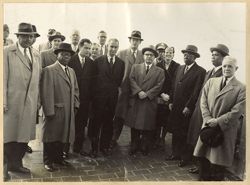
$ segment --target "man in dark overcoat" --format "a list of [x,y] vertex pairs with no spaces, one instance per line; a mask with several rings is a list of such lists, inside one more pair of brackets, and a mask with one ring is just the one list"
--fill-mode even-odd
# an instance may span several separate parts
[[44,158],[44,166],[46,170],[51,171],[56,170],[54,163],[61,165],[67,166],[70,164],[63,159],[63,149],[66,143],[70,143],[73,144],[75,137],[75,115],[76,111],[79,107],[79,91],[76,76],[74,70],[67,65],[70,59],[74,52],[71,48],[71,45],[67,43],[61,43],[58,48],[54,51],[57,56],[57,61],[53,64],[44,68],[43,71],[41,81],[41,100],[45,117],[45,123],[43,128],[42,139],[44,146],[43,156]]
[[184,59],[185,65],[182,65],[179,67],[177,72],[172,95],[170,98],[170,102],[169,106],[170,110],[169,120],[170,130],[172,133],[172,150],[173,154],[166,159],[170,160],[179,159],[180,161],[178,165],[181,167],[186,165],[189,160],[185,154],[189,149],[186,141],[189,124],[189,121],[194,110],[196,102],[198,98],[206,72],[203,68],[198,65],[195,61],[196,58],[200,57],[197,47],[193,45],[188,45],[182,52],[184,55]]
[[[190,120],[187,138],[187,143],[190,145],[191,149],[190,148],[190,153],[187,153],[187,155],[191,155],[193,154],[193,150],[197,142],[201,128],[203,121],[201,113],[200,104],[200,100],[202,92],[203,91],[201,91],[195,107],[195,109],[192,115]],[[210,50],[212,54],[212,63],[214,67],[215,68],[213,68],[207,72],[204,80],[203,85],[204,86],[207,81],[211,78],[218,77],[222,76],[222,62],[224,57],[228,55],[229,55],[229,51],[228,47],[222,44],[218,44],[217,46],[210,48]],[[189,169],[190,174],[191,173],[198,173],[198,167],[194,167]]]

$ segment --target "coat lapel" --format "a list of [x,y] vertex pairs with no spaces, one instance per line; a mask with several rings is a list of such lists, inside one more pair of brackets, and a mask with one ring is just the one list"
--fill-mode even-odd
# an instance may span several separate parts
[[234,83],[236,82],[235,79],[235,77],[229,81],[227,85],[220,91],[220,87],[223,77],[221,77],[219,81],[218,79],[217,89],[219,90],[218,96],[217,94],[216,99],[226,93],[234,89],[234,86],[238,84]]
[[144,77],[143,83],[144,82],[146,82],[149,78],[150,80],[150,77],[154,74],[155,68],[154,64],[153,63],[147,74],[146,73],[146,68],[145,63],[143,66],[144,72],[143,72],[145,76]]
[[23,64],[31,71],[31,68],[27,61],[17,46],[16,47],[16,53],[17,55],[20,59]]
[[181,80],[185,78],[190,75],[192,75],[192,72],[196,70],[195,69],[197,66],[196,61],[191,68],[184,74],[185,66],[185,65],[182,66],[181,73],[182,75]]
[[56,61],[55,65],[56,67],[56,69],[60,77],[61,76],[69,85],[70,87],[71,85],[71,83],[69,79],[66,75],[66,74],[63,70],[59,63],[59,61]]
[[132,53],[130,49],[127,49],[126,53],[126,57],[130,64],[133,64],[131,65],[135,64],[134,59],[132,57]]

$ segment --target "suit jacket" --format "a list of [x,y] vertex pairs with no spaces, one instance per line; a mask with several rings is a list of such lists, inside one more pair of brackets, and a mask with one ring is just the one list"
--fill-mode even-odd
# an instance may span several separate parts
[[52,49],[51,49],[41,52],[41,64],[42,68],[43,68],[50,65],[55,63],[57,61],[57,57],[55,53],[54,55],[54,50]]
[[81,105],[85,106],[84,105],[84,101],[88,103],[93,97],[93,90],[95,74],[95,68],[94,61],[92,61],[89,57],[85,57],[85,63],[83,67],[84,68],[82,68],[80,60],[78,54],[75,54],[71,59],[68,65],[70,67],[74,69],[77,79],[80,95],[80,99]]
[[16,43],[5,48],[4,47],[3,58],[3,101],[4,107],[8,107],[8,111],[4,113],[3,134],[4,132],[4,143],[13,142],[21,142],[26,143],[31,140],[35,139],[36,117],[39,104],[39,84],[41,69],[39,64],[40,62],[40,56],[34,52],[34,50],[30,47],[30,52],[32,60],[32,68],[19,49]]
[[[187,132],[189,121],[193,111],[194,111],[195,105],[199,95],[204,79],[206,73],[205,69],[204,69],[195,63],[192,66],[184,75],[185,65],[181,65],[178,69],[175,80],[174,85],[173,93],[170,97],[170,102],[174,103],[173,104],[173,108],[171,112],[170,111],[169,120],[170,128],[173,132],[176,131],[182,131]],[[184,117],[183,113],[182,112],[185,107],[189,108],[191,112],[190,117]]]
[[48,42],[40,44],[39,45],[38,49],[40,53],[43,51],[45,51],[51,49],[51,44],[48,40]]
[[[73,69],[69,67],[70,80],[67,76],[65,72],[60,65],[57,60],[55,63],[51,65],[44,68],[43,70],[41,82],[41,100],[43,108],[44,113],[46,117],[42,135],[43,139],[42,138],[43,142],[49,142],[60,141],[64,143],[68,142],[73,143],[75,136],[74,137],[75,129],[75,122],[74,109],[79,107],[79,91],[77,83],[76,75]],[[53,117],[47,120],[47,116],[51,116]]]
[[161,93],[165,93],[169,95],[170,95],[171,90],[172,92],[173,85],[177,70],[180,65],[180,64],[175,62],[175,61],[172,60],[170,64],[168,69],[166,71],[165,65],[165,61],[163,61],[159,63],[158,63],[155,65],[163,69],[165,74],[165,78],[164,83],[162,88]]
[[[130,77],[131,94],[129,102],[129,106],[127,119],[125,123],[132,128],[143,130],[154,130],[155,126],[157,106],[157,97],[160,92],[165,78],[164,75],[164,71],[160,68],[154,65],[152,65],[148,73],[146,75],[146,68],[144,63],[142,64],[136,64],[132,66]],[[143,99],[144,100],[139,99],[138,94],[140,91],[144,91],[147,95],[147,98]]]
[[246,97],[245,90],[245,86],[235,78],[231,79],[225,87],[220,91],[220,87],[222,81],[222,77],[212,78],[208,80],[203,89],[201,99],[200,105],[203,119],[203,128],[206,122],[212,118],[216,119],[224,135],[224,139],[223,144],[219,146],[214,148],[204,146],[199,137],[194,153],[195,156],[206,157],[211,163],[228,167],[232,165],[234,154],[235,145],[237,134],[238,127],[240,126],[240,119],[241,115],[245,113],[245,101]]
[[119,58],[121,58],[125,63],[125,69],[120,91],[119,94],[118,102],[117,103],[115,116],[118,117],[125,119],[127,115],[129,98],[130,94],[130,86],[129,77],[131,70],[132,66],[135,64],[139,64],[144,62],[142,52],[139,50],[138,50],[136,58],[136,60],[133,59],[131,50],[130,48],[128,49],[122,50],[117,54]]
[[107,55],[103,55],[99,57],[94,61],[95,63],[96,78],[95,81],[95,98],[103,98],[110,97],[117,98],[118,94],[118,88],[120,87],[124,73],[125,64],[124,63],[119,57],[115,56],[115,64],[114,62],[113,67],[111,70]]
[[[200,99],[202,94],[202,90],[199,95],[199,97],[196,104],[195,109],[192,115],[190,120],[188,134],[187,139],[187,143],[192,145],[193,147],[196,145],[199,135],[203,121],[200,108]],[[211,78],[218,77],[222,76],[222,68],[220,68],[213,74],[212,75],[213,70],[209,70],[206,74],[203,84],[203,87],[207,81]]]

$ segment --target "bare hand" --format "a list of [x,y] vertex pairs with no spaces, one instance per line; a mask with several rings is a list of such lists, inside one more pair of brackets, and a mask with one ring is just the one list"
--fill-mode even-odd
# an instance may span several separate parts
[[138,93],[140,99],[145,99],[147,96],[147,94],[143,91],[142,91]]
[[191,112],[190,112],[189,108],[186,107],[184,108],[182,113],[183,113],[185,117],[189,116]]
[[161,95],[162,99],[166,102],[169,101],[170,98],[168,94],[162,93]]
[[213,119],[208,120],[206,124],[210,127],[214,127],[218,125],[218,123],[216,119],[215,118],[211,118]]
[[169,109],[171,112],[173,108],[173,104],[171,102],[169,105]]

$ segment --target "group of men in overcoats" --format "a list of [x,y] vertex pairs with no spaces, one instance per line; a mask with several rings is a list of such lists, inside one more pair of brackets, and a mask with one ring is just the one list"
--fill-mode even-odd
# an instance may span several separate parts
[[[72,34],[73,45],[62,42],[66,39],[61,33],[53,29],[49,30],[47,49],[40,54],[32,46],[39,35],[35,26],[27,23],[20,23],[17,34],[18,42],[4,49],[4,178],[9,179],[8,171],[15,171],[29,174],[29,169],[25,168],[21,162],[27,148],[27,144],[30,140],[35,139],[35,128],[37,120],[38,111],[41,105],[44,116],[44,120],[42,132],[44,147],[43,156],[45,169],[51,172],[57,170],[56,165],[69,166],[64,154],[69,152],[70,145],[74,152],[96,158],[99,151],[105,156],[111,155],[112,149],[116,146],[124,124],[131,128],[131,148],[129,154],[136,155],[140,150],[143,155],[148,155],[153,146],[164,142],[167,131],[172,133],[172,154],[165,160],[179,160],[179,167],[185,166],[192,158],[193,154],[198,157],[200,167],[189,169],[191,173],[200,172],[200,180],[223,180],[223,169],[232,164],[235,143],[240,118],[244,112],[245,94],[245,87],[233,76],[238,67],[236,59],[229,57],[229,51],[226,45],[220,44],[210,49],[212,53],[212,62],[215,68],[207,72],[194,61],[200,57],[197,46],[189,45],[182,51],[185,65],[180,65],[173,60],[175,50],[164,43],[158,43],[156,47],[150,46],[139,50],[139,46],[143,40],[140,31],[133,31],[129,37],[130,47],[117,53],[119,46],[119,42],[116,38],[109,39],[106,46],[107,33],[100,30],[98,37],[101,45],[95,44],[96,48],[92,49],[100,53],[91,57],[92,43],[89,39],[80,39],[79,31],[74,30]],[[223,143],[216,148],[205,145],[199,137],[200,130],[205,127],[215,127],[221,130],[224,135]],[[91,141],[91,151],[88,155],[82,150],[83,142],[86,137],[84,131],[88,126],[88,135]]]

